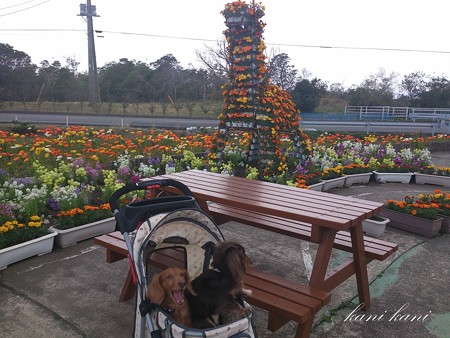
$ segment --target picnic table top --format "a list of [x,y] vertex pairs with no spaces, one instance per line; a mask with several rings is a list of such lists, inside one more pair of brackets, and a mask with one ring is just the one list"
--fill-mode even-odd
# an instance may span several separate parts
[[197,170],[190,170],[183,172],[160,176],[156,178],[168,178],[180,181],[190,188],[197,200],[220,203],[248,210],[310,223],[314,225],[322,226],[338,230],[348,229],[359,224],[365,219],[379,213],[383,207],[383,203],[364,200],[305,189],[278,184]]

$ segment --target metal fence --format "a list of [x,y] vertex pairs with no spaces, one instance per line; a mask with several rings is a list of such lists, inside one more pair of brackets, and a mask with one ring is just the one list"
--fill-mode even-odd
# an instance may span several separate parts
[[416,119],[429,120],[446,120],[450,119],[450,108],[426,108],[404,107],[378,106],[346,106],[344,114],[354,115],[358,115],[360,120],[411,120],[415,121]]
[[318,121],[302,120],[299,125],[305,130],[349,132],[357,132],[364,131],[368,134],[373,133],[388,133],[411,132],[415,132],[434,135],[437,133],[450,133],[450,126],[445,125],[443,126],[437,123],[427,122],[395,121]]

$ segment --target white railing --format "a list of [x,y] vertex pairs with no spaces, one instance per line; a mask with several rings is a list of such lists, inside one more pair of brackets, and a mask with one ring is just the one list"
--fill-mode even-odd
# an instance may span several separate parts
[[300,123],[301,127],[305,130],[336,131],[343,131],[352,132],[365,130],[367,135],[378,132],[385,133],[413,132],[428,133],[433,136],[437,133],[450,133],[450,126],[440,126],[439,124],[426,122],[414,122],[408,121],[405,122],[383,121],[316,121],[302,120]]
[[377,106],[345,106],[345,114],[359,114],[359,119],[379,119],[383,120],[388,119],[399,119],[412,120],[419,119],[442,120],[446,120],[450,118],[450,108],[425,108],[403,107]]

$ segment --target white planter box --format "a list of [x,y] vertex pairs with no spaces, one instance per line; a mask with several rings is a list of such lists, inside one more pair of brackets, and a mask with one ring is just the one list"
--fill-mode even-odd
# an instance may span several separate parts
[[92,238],[96,236],[115,231],[116,222],[115,218],[111,217],[106,219],[64,230],[61,230],[51,227],[53,231],[57,232],[57,236],[55,239],[55,244],[59,247],[64,248],[69,246],[74,245],[78,242],[87,239]]
[[444,215],[442,216],[443,220],[441,230],[442,233],[449,234],[450,232],[450,216],[446,216]]
[[442,186],[446,187],[450,187],[450,177],[446,176],[442,176],[425,174],[415,172],[414,175],[416,184],[428,184]]
[[364,232],[369,235],[376,237],[377,237],[381,236],[384,232],[386,227],[386,224],[390,221],[388,218],[384,218],[384,220],[382,221],[378,221],[370,219],[367,219],[362,222],[362,227]]
[[346,187],[356,184],[368,184],[372,175],[372,172],[368,173],[362,173],[358,174],[346,175],[345,186],[348,186]]
[[426,219],[408,214],[396,211],[390,209],[384,208],[381,213],[383,217],[388,217],[390,220],[388,226],[403,230],[409,232],[421,235],[428,238],[432,238],[438,235],[441,229],[443,221],[442,217],[434,220]]
[[48,234],[38,238],[25,242],[6,248],[0,250],[0,270],[5,269],[8,265],[22,260],[33,256],[37,255],[41,256],[52,251],[53,247],[54,239],[57,234],[58,233],[52,232]]
[[382,173],[375,171],[373,172],[374,176],[375,182],[382,183],[389,183],[387,182],[396,183],[403,183],[407,184],[410,183],[413,173]]
[[323,189],[324,182],[323,181],[309,186],[308,186],[311,190],[318,191],[322,191]]
[[345,176],[344,176],[336,178],[323,181],[324,185],[323,186],[323,190],[321,191],[327,191],[334,188],[342,188],[344,185],[346,178]]

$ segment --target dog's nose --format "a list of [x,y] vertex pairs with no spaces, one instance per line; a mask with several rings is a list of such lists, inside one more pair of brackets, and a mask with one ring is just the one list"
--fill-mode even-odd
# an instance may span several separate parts
[[186,283],[184,282],[180,282],[178,283],[180,287],[180,288],[184,288],[186,285]]

